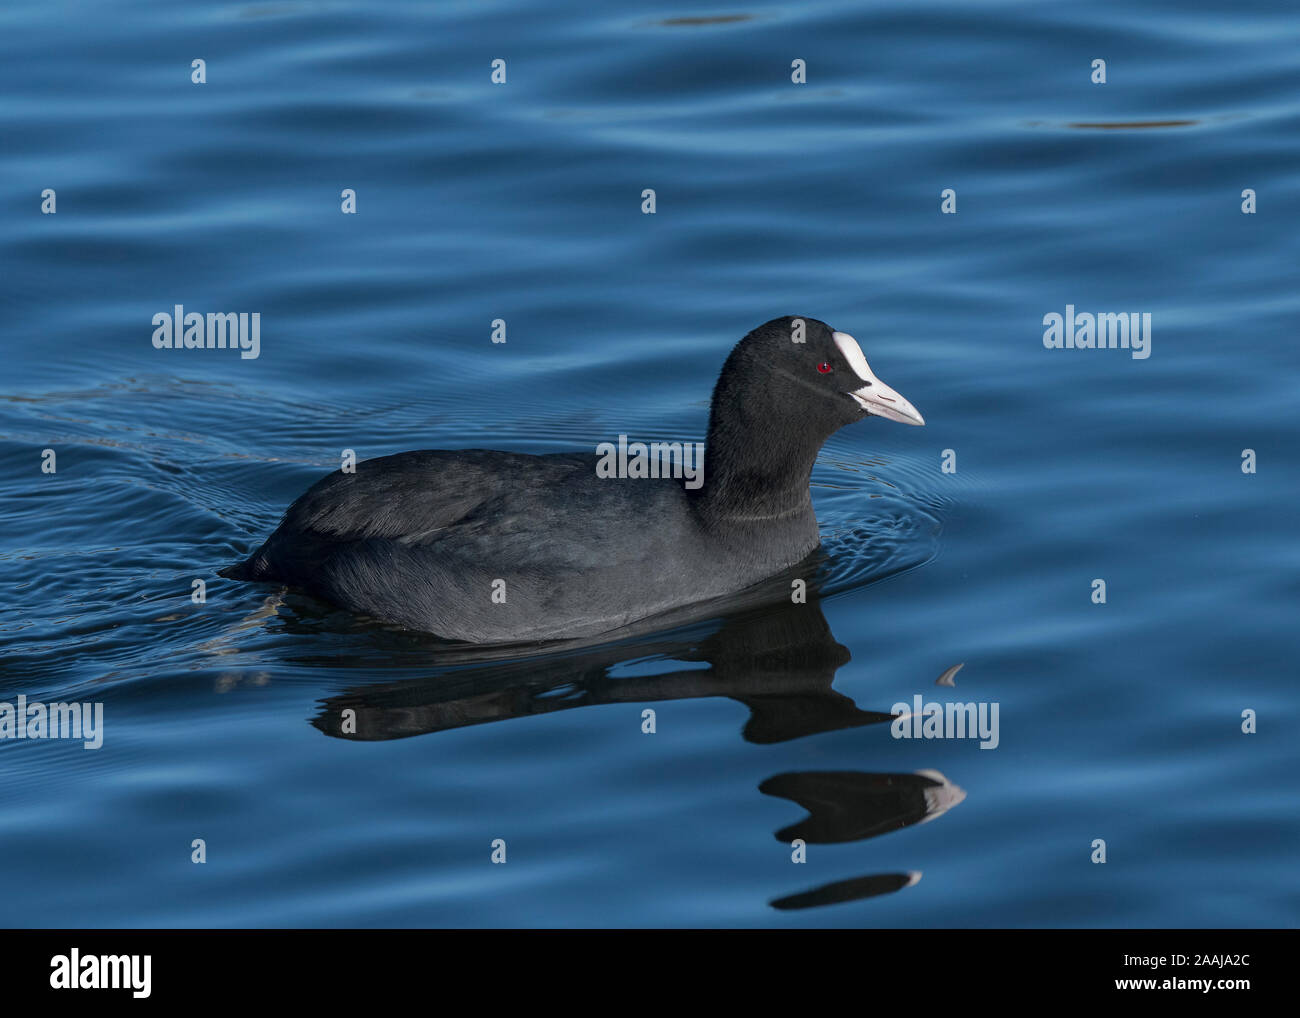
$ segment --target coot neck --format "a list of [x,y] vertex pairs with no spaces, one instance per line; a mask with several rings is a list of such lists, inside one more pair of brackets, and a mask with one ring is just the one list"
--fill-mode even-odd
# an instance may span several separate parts
[[715,394],[705,451],[703,485],[694,494],[695,510],[710,527],[754,529],[786,529],[815,518],[809,488],[812,469],[825,436],[808,434],[809,421],[764,411],[765,407],[720,402]]

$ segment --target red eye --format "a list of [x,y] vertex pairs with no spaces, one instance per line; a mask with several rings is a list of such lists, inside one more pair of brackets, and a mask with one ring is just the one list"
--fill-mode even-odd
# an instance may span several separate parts
[[826,362],[822,362],[817,367],[818,372],[824,374],[832,372],[832,366]]

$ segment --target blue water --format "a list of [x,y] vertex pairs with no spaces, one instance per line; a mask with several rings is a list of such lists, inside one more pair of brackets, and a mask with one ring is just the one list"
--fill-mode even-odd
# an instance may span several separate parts
[[[0,405],[0,699],[103,703],[103,748],[58,741],[0,741],[0,923],[22,926],[1295,926],[1297,918],[1298,420],[1300,21],[1289,3],[626,3],[13,3],[0,10],[0,306],[4,363]],[[829,441],[813,478],[826,555],[809,605],[746,609],[605,646],[480,657],[340,613],[301,594],[216,577],[265,538],[289,502],[353,448],[362,459],[414,448],[586,450],[615,437],[702,439],[711,385],[730,345],[753,326],[785,313],[815,316],[859,338],[876,372],[926,414],[924,430],[869,419]],[[153,349],[151,317],[173,308],[260,313],[261,355]],[[999,705],[1000,741],[893,739],[888,714],[914,697]],[[1152,353],[1044,348],[1044,315],[1077,311],[1151,313]],[[357,710],[357,734],[339,731],[341,709]],[[357,215],[340,212],[342,189],[356,190]],[[942,189],[956,190],[957,214],[940,213]],[[506,84],[490,82],[492,59],[507,60]],[[934,680],[961,662],[951,690]]]

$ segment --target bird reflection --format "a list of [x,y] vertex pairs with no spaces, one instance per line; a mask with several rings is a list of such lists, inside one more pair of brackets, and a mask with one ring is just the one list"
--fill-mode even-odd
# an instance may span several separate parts
[[[497,648],[484,652],[450,644],[424,650],[425,672],[418,678],[357,687],[325,699],[312,724],[326,735],[360,742],[397,739],[596,705],[639,704],[723,696],[744,704],[750,712],[741,734],[750,743],[768,744],[892,721],[891,713],[865,710],[831,687],[837,670],[851,659],[848,650],[834,639],[811,583],[804,604],[790,601],[788,580],[778,578],[765,593],[757,592],[723,616],[687,622],[665,632],[640,632],[614,642],[592,646],[562,645],[539,657],[535,648]],[[758,791],[796,803],[809,815],[774,833],[784,843],[839,844],[871,838],[938,817],[964,799],[966,793],[936,771],[897,774],[848,771],[809,771],[776,774],[760,783]],[[859,900],[905,889],[920,880],[920,872],[902,872],[858,876],[775,899],[769,905],[780,910],[797,910]]]
[[365,741],[393,739],[595,705],[652,702],[727,696],[745,705],[751,712],[741,734],[751,743],[770,744],[825,732],[892,721],[892,714],[859,709],[850,698],[832,689],[836,670],[850,659],[849,651],[834,639],[815,592],[810,589],[805,603],[791,603],[786,584],[783,602],[753,604],[729,615],[634,639],[536,656],[479,661],[463,648],[447,648],[442,665],[423,678],[360,687],[328,698],[312,724],[330,736]]
[[921,879],[921,873],[915,871],[907,873],[893,873],[864,876],[830,883],[811,890],[775,899],[770,904],[778,910],[794,910],[843,903],[895,892],[914,885]]
[[759,791],[769,795],[790,799],[808,811],[809,817],[776,833],[777,840],[784,842],[800,839],[808,843],[829,844],[861,840],[934,819],[964,799],[966,793],[933,769],[912,774],[887,774],[844,771],[783,773],[767,779],[759,785]]
[[[911,775],[844,771],[783,773],[764,780],[758,789],[765,794],[789,799],[808,810],[808,817],[775,833],[776,840],[788,843],[799,840],[809,844],[828,844],[858,841],[934,819],[965,799],[966,793],[936,770],[924,770]],[[772,908],[794,910],[847,902],[899,891],[920,881],[920,871],[904,873],[874,874],[834,882],[771,901]]]

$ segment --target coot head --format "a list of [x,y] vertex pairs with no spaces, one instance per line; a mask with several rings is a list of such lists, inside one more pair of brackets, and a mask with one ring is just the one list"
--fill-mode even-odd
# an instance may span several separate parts
[[695,497],[705,515],[715,519],[771,519],[803,515],[808,527],[815,528],[808,487],[811,471],[820,447],[835,431],[872,415],[912,425],[924,425],[923,417],[908,400],[875,376],[857,339],[814,318],[789,316],[775,319],[752,331],[733,348],[723,367],[713,392],[706,456],[708,478]]
[[834,330],[824,322],[812,318],[789,316],[775,319],[752,331],[734,348],[722,370],[714,400],[715,413],[733,411],[738,419],[759,416],[778,423],[785,417],[811,437],[823,439],[841,427],[870,415],[916,426],[925,424],[923,417],[907,399],[875,376],[858,341],[850,334]]

